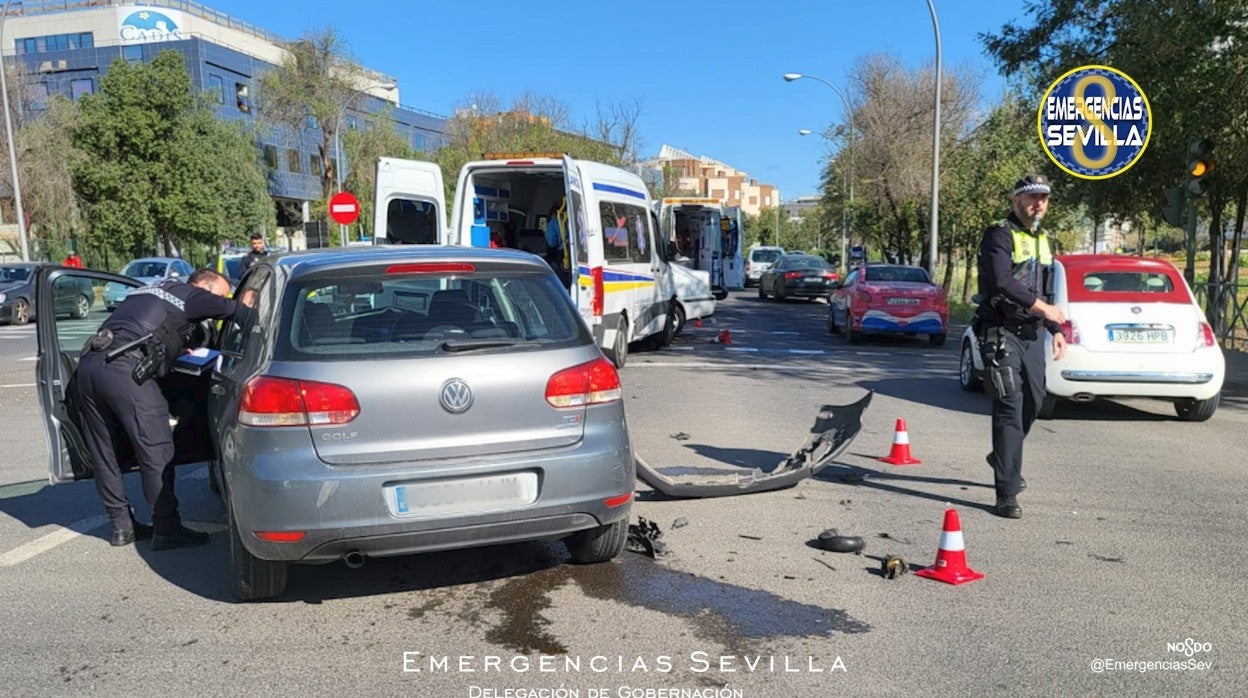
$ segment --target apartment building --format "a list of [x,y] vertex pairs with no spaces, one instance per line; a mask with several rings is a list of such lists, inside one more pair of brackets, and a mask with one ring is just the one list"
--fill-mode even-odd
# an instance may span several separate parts
[[674,188],[692,195],[722,199],[728,206],[740,206],[747,214],[758,215],[763,208],[774,208],[781,203],[779,189],[773,185],[760,183],[745,172],[706,156],[697,156],[668,145],[663,145],[657,157],[642,163],[643,178],[652,184],[661,183],[666,177],[670,190]]

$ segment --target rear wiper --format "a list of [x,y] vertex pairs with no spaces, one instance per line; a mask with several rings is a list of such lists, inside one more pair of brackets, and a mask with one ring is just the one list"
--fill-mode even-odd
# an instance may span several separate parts
[[505,338],[483,338],[479,339],[447,340],[440,345],[440,349],[444,351],[454,352],[488,348],[506,347],[513,346],[518,343],[518,340]]

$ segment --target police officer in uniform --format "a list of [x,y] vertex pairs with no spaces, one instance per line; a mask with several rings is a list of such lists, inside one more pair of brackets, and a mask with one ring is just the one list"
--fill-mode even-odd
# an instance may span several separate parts
[[[249,311],[254,302],[254,291],[237,303],[229,298],[230,283],[213,269],[199,269],[185,282],[173,279],[134,289],[88,342],[76,372],[86,444],[94,470],[96,488],[112,523],[111,545],[122,546],[152,535],[154,550],[200,545],[208,541],[208,534],[186,528],[181,524],[174,489],[175,469],[169,465],[175,453],[169,407],[158,381],[170,371],[174,360],[182,353],[196,323],[205,319],[222,319]],[[138,523],[125,495],[118,452],[128,444],[140,469],[143,493],[152,509],[153,526]]]
[[1050,184],[1044,175],[1028,175],[1016,183],[1011,196],[1011,213],[1007,219],[984,230],[978,254],[978,277],[979,303],[972,325],[980,346],[994,394],[992,414],[992,452],[987,459],[994,472],[997,515],[1007,518],[1022,518],[1016,495],[1026,486],[1021,473],[1023,443],[1045,398],[1045,355],[1042,328],[1052,333],[1053,360],[1061,360],[1067,348],[1061,326],[1066,321],[1061,309],[1051,304],[1053,255],[1048,236],[1039,228],[1049,202]]

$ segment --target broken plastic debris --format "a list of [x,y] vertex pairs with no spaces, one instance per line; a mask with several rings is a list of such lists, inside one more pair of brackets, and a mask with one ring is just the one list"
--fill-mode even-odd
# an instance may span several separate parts
[[860,536],[843,536],[835,529],[828,529],[819,534],[817,543],[820,548],[832,552],[861,554],[866,544]]

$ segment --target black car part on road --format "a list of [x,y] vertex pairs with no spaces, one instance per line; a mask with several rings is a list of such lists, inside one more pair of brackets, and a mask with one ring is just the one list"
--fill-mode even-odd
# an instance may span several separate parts
[[870,403],[874,391],[869,391],[863,398],[849,405],[823,405],[810,431],[811,436],[793,453],[773,469],[766,471],[760,466],[752,469],[676,466],[654,467],[639,457],[635,458],[638,475],[648,484],[668,496],[684,498],[709,498],[771,491],[786,488],[818,473],[840,455],[861,429],[863,414]]

